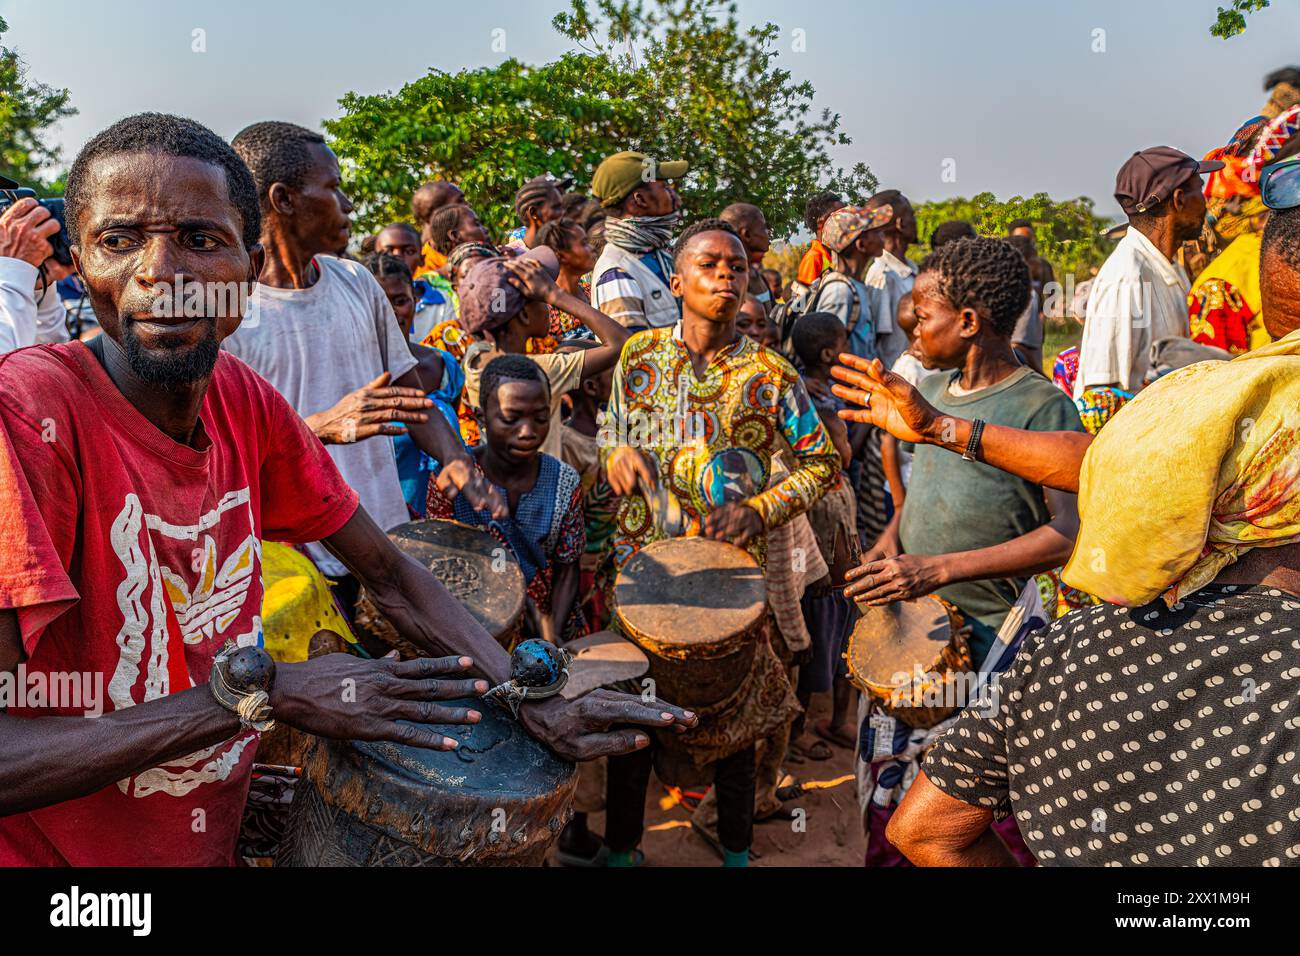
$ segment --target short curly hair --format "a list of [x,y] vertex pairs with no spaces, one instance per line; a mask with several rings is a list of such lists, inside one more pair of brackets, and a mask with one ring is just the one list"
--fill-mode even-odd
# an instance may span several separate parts
[[972,308],[982,319],[989,321],[998,335],[1009,339],[1013,333],[1017,320],[1029,305],[1031,289],[1029,269],[1025,259],[1012,244],[1002,239],[977,237],[958,240],[945,244],[931,254],[921,266],[921,273],[936,273],[939,293],[956,309]]
[[495,396],[502,383],[510,381],[538,382],[550,400],[550,382],[537,364],[525,355],[515,354],[505,354],[492,359],[484,368],[480,376],[479,407],[486,410],[488,397]]
[[842,197],[835,193],[827,191],[816,194],[807,200],[804,210],[804,223],[808,230],[816,237],[818,220],[824,217],[835,208],[844,204]]
[[675,266],[685,252],[690,242],[697,236],[705,232],[718,231],[727,233],[734,237],[743,246],[737,231],[729,222],[719,218],[707,218],[698,221],[684,230],[673,247],[673,262]]
[[146,112],[123,118],[93,137],[79,152],[69,172],[65,190],[65,220],[74,244],[79,242],[81,219],[87,204],[86,183],[93,163],[99,158],[126,153],[159,153],[170,156],[196,159],[223,168],[228,194],[232,203],[239,211],[242,222],[242,241],[247,249],[259,242],[261,218],[254,180],[247,166],[235,150],[215,133],[193,120],[169,114]]
[[295,124],[277,121],[265,121],[250,125],[236,135],[231,144],[247,165],[256,183],[257,194],[265,210],[270,188],[277,181],[296,189],[301,188],[313,163],[309,147],[327,142],[321,134]]
[[1292,269],[1300,271],[1300,206],[1285,210],[1275,210],[1270,213],[1262,239],[1262,253],[1274,252]]

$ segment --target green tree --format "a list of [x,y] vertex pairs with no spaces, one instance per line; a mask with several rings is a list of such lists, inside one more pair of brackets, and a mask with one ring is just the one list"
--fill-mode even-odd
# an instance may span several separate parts
[[918,234],[925,247],[914,247],[912,254],[919,259],[926,253],[931,232],[942,222],[958,219],[970,222],[981,235],[1000,237],[1006,235],[1008,224],[1017,219],[1027,219],[1034,225],[1039,255],[1051,262],[1061,282],[1068,273],[1074,273],[1079,280],[1086,278],[1091,266],[1100,266],[1114,245],[1101,235],[1110,223],[1094,214],[1092,200],[1086,197],[1067,200],[1054,200],[1044,193],[1002,201],[985,191],[971,198],[957,198],[922,203],[916,206]]
[[1221,7],[1217,9],[1217,16],[1216,21],[1210,28],[1211,35],[1224,39],[1229,39],[1245,31],[1247,25],[1245,15],[1269,7],[1271,0],[1232,0],[1231,8],[1226,9]]
[[763,208],[776,235],[787,235],[798,228],[805,197],[821,188],[834,188],[862,199],[877,185],[863,163],[846,172],[831,165],[828,148],[849,143],[835,114],[813,111],[814,90],[776,66],[778,28],[772,24],[741,31],[733,4],[717,0],[654,0],[653,6],[616,0],[571,0],[571,8],[552,22],[577,48],[556,61],[535,67],[511,59],[498,66],[449,74],[434,69],[392,94],[343,96],[343,117],[324,123],[344,167],[346,187],[358,205],[358,224],[366,230],[409,215],[408,198],[419,183],[435,176],[455,180],[492,230],[499,233],[515,225],[512,196],[525,179],[547,172],[572,175],[585,187],[601,158],[620,149],[638,149],[665,158],[687,157],[693,167],[681,190],[688,219],[715,214],[730,202],[745,199]]
[[[0,43],[0,174],[43,192],[49,192],[51,183],[44,178],[43,172],[59,162],[61,153],[56,145],[52,145],[48,135],[49,128],[64,118],[75,115],[76,110],[69,105],[70,95],[68,89],[57,89],[29,80],[24,65],[16,52]],[[0,17],[0,38],[9,29],[8,24]]]

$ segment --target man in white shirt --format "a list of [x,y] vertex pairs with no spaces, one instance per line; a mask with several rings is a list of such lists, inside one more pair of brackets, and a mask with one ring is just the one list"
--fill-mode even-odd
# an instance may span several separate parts
[[[41,265],[48,261],[52,263],[50,238],[60,231],[60,223],[33,198],[25,197],[11,203],[0,216],[0,354],[37,343],[43,312],[44,297],[39,305],[35,295]],[[55,277],[50,275],[45,295],[59,301],[54,291]],[[15,189],[19,184],[0,176],[0,189]]]
[[[325,445],[344,479],[358,493],[362,505],[384,531],[409,520],[390,436],[408,431],[418,447],[442,464],[437,484],[465,494],[475,506],[505,513],[504,501],[477,475],[462,444],[441,415],[426,413],[433,404],[425,396],[437,383],[422,383],[416,363],[381,286],[364,266],[331,255],[347,245],[352,204],[340,190],[338,160],[318,133],[291,124],[267,121],[249,126],[231,142],[254,176],[263,215],[261,241],[267,255],[243,323],[222,345],[269,381],[283,395]],[[344,579],[347,569],[319,545],[311,545],[310,555],[327,576]]]
[[1179,150],[1163,146],[1136,152],[1121,168],[1117,176],[1115,196],[1130,222],[1124,238],[1103,265],[1091,287],[1081,345],[1074,397],[1078,399],[1087,388],[1111,386],[1133,393],[1141,388],[1150,366],[1150,345],[1158,339],[1189,336],[1187,297],[1191,289],[1187,275],[1174,260],[1179,245],[1201,235],[1206,208],[1201,175],[1224,167],[1219,161],[1199,161]]
[[908,337],[895,320],[900,300],[911,291],[918,267],[906,258],[907,249],[918,242],[916,217],[910,201],[899,191],[891,189],[878,192],[863,205],[868,209],[889,206],[894,218],[882,231],[884,248],[868,269],[863,280],[873,299],[872,311],[877,321],[876,333],[878,354],[888,369],[909,347]]

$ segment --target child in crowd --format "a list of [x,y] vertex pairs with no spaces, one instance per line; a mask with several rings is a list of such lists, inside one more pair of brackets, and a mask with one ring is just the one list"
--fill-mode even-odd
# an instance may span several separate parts
[[629,334],[628,330],[584,301],[555,284],[560,268],[557,256],[549,246],[539,245],[514,259],[494,258],[475,261],[462,281],[460,291],[462,326],[471,334],[484,336],[487,340],[476,342],[467,350],[463,363],[470,403],[479,407],[479,377],[486,364],[500,354],[526,354],[528,339],[546,336],[550,323],[550,306],[567,312],[592,329],[602,344],[596,349],[535,354],[533,358],[550,383],[551,425],[542,450],[556,459],[561,454],[560,397],[578,388],[584,378],[597,376],[614,365]]
[[[412,344],[410,349],[418,362],[418,370],[427,396],[452,427],[457,429],[464,384],[463,372],[452,355],[435,348]],[[414,518],[424,516],[430,479],[438,468],[437,462],[419,449],[407,433],[393,436],[393,442],[398,474],[404,497]],[[415,312],[415,289],[410,269],[404,259],[389,254],[377,253],[366,258],[365,263],[382,287],[401,328],[408,331]]]
[[[563,218],[546,223],[537,230],[537,244],[548,246],[554,250],[559,261],[560,271],[556,279],[556,285],[590,304],[590,274],[596,263],[596,255],[589,242],[585,229],[572,219]],[[577,339],[593,339],[592,331],[572,315],[552,306],[550,310],[549,339],[558,344]]]
[[[905,379],[915,387],[919,388],[921,382],[937,372],[924,364],[915,336],[916,318],[913,306],[912,293],[908,292],[899,301],[896,313],[896,324],[907,335],[908,347],[895,362],[891,370]],[[910,480],[912,453],[901,447],[901,443],[891,435],[882,434],[882,459],[892,501],[896,510],[902,508],[906,493],[906,487]]]
[[751,295],[746,295],[736,319],[736,329],[761,345],[774,350],[779,350],[779,333],[775,324],[769,319],[767,310],[763,303]]
[[[826,578],[809,586],[801,602],[812,644],[811,661],[800,669],[796,693],[806,713],[814,693],[832,692],[832,714],[829,720],[820,721],[812,727],[816,737],[806,731],[803,714],[795,720],[790,747],[792,758],[828,759],[831,755],[827,742],[852,749],[856,737],[851,718],[855,697],[842,656],[858,613],[852,601],[842,595],[848,569],[855,565],[859,557],[853,485],[848,472],[855,451],[848,429],[835,413],[845,404],[830,391],[830,370],[848,341],[845,326],[831,313],[811,313],[798,318],[792,331],[792,344],[804,370],[803,381],[843,462],[839,481],[808,513],[821,556],[829,570]],[[866,429],[854,428],[859,444]]]
[[486,511],[475,511],[462,495],[450,500],[432,483],[428,492],[428,516],[484,527],[510,549],[523,571],[528,591],[532,634],[555,643],[587,632],[578,609],[579,561],[585,549],[585,533],[579,476],[572,467],[541,451],[552,423],[550,387],[546,377],[533,361],[522,355],[501,355],[491,360],[481,372],[479,420],[484,442],[472,451],[476,468],[508,500],[510,516],[497,521]]

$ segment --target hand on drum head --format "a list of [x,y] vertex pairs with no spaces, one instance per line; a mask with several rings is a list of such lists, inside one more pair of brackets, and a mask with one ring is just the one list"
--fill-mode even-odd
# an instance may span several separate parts
[[525,704],[519,713],[532,734],[562,757],[572,760],[588,760],[631,752],[649,746],[649,735],[644,731],[626,727],[615,729],[615,725],[672,726],[678,733],[684,733],[699,722],[694,713],[652,698],[648,703],[640,697],[601,688],[571,701],[556,697],[534,705]]
[[833,393],[855,406],[838,412],[838,416],[844,420],[878,426],[903,442],[924,443],[926,435],[940,417],[938,411],[903,377],[885,369],[879,359],[866,360],[848,353],[841,353],[840,358],[841,365],[832,368],[831,375],[843,383],[832,386]]
[[743,548],[757,535],[764,531],[764,525],[761,517],[753,508],[738,502],[731,502],[711,512],[706,516],[703,527],[703,535],[708,538],[726,541]]
[[850,582],[844,589],[845,596],[868,605],[881,605],[928,595],[946,583],[943,572],[942,556],[915,555],[903,553],[892,557],[871,561],[865,561],[847,572],[846,577]]
[[448,462],[442,466],[435,480],[436,488],[450,500],[454,500],[458,495],[462,495],[475,511],[488,511],[492,518],[501,520],[509,517],[509,508],[504,496],[471,465],[468,458]]
[[456,740],[401,721],[456,724],[476,723],[482,717],[478,711],[440,706],[435,701],[480,695],[488,689],[486,680],[446,678],[464,671],[473,664],[469,657],[419,658],[409,661],[365,660],[340,652],[298,663],[278,665],[271,700],[273,717],[297,729],[327,738],[389,741],[440,750],[455,749]]

